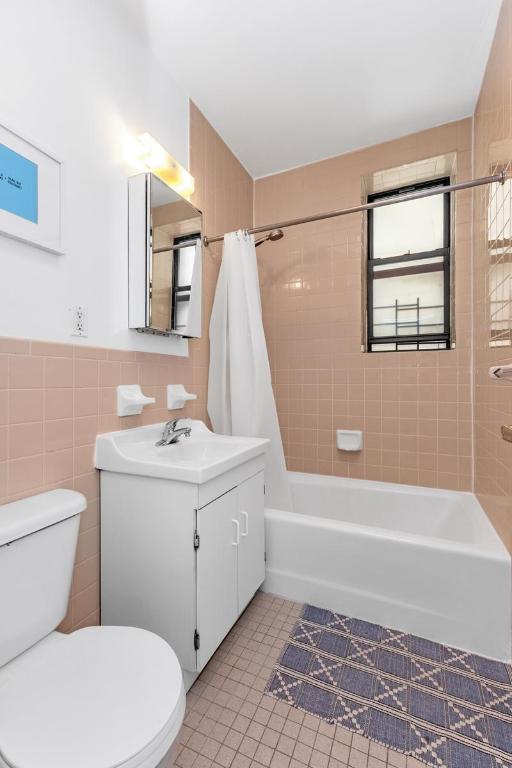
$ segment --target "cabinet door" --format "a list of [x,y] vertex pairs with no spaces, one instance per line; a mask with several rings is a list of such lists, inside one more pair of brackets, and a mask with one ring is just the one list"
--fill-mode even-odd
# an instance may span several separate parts
[[200,543],[197,552],[197,630],[199,634],[199,648],[197,652],[197,671],[202,669],[238,618],[237,579],[237,551],[239,524],[237,513],[237,489],[234,489],[197,511],[197,530],[200,537]]
[[238,612],[242,612],[264,580],[265,575],[264,544],[264,476],[261,472],[242,483],[238,488],[238,516],[240,528],[240,533],[238,557]]

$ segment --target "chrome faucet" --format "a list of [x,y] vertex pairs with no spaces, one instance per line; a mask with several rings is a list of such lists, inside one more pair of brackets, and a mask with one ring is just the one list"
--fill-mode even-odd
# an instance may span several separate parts
[[176,427],[180,419],[175,419],[165,424],[161,439],[154,444],[159,447],[177,443],[181,436],[189,437],[191,433],[191,428],[187,427],[176,429]]

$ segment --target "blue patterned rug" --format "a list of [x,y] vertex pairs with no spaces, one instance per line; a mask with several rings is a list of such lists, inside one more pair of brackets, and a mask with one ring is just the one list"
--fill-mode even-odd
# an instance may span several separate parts
[[437,768],[512,768],[512,667],[408,634],[306,605],[272,674],[265,693],[330,722],[334,723]]

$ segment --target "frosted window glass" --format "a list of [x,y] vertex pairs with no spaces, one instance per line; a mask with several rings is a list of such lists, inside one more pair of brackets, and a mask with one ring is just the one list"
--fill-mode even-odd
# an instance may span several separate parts
[[373,337],[440,333],[444,333],[444,276],[442,271],[428,273],[408,275],[373,280]]
[[512,235],[512,221],[510,217],[510,210],[512,190],[512,182],[508,178],[503,184],[499,183],[491,184],[489,188],[488,217],[488,239],[491,243],[498,239],[505,240],[509,240]]
[[190,287],[192,283],[194,264],[196,257],[196,250],[195,245],[185,245],[180,247],[178,243],[177,254],[178,252],[178,277],[175,288],[174,307],[175,318],[174,319],[174,326],[179,329],[187,326],[190,308]]
[[179,247],[179,277],[178,282],[179,286],[191,285],[193,274],[194,263],[196,255],[196,250],[195,245],[191,246]]
[[373,210],[373,258],[382,258],[434,250],[444,246],[444,195],[436,195],[431,197],[394,204]]

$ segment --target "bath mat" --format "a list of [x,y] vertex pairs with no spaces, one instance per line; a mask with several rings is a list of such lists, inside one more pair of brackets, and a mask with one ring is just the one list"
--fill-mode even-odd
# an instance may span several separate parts
[[306,605],[272,673],[265,692],[304,711],[341,726],[436,768],[512,768],[512,667],[402,632]]

